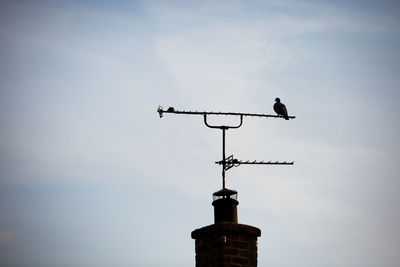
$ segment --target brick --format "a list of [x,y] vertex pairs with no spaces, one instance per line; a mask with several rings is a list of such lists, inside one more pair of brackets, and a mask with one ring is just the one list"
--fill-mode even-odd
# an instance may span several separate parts
[[255,243],[249,243],[249,250],[254,251],[256,252],[257,250],[257,242],[253,242]]
[[215,258],[219,256],[220,254],[221,256],[220,249],[215,249],[208,252],[208,257],[211,258]]
[[232,262],[232,258],[229,256],[224,256],[224,263],[231,263]]
[[203,259],[203,255],[196,254],[195,258],[196,260],[196,262],[201,262]]
[[238,256],[240,255],[240,251],[238,249],[232,248],[224,248],[221,250],[221,254],[226,255],[234,256]]
[[227,240],[225,244],[224,243],[224,247],[232,248],[233,247],[233,243],[232,242],[234,241],[230,240]]
[[249,248],[249,242],[235,241],[233,241],[232,244],[234,248],[247,249]]
[[237,257],[233,257],[232,259],[232,263],[234,263],[244,265],[248,265],[249,261],[247,258]]
[[239,240],[240,236],[239,234],[231,233],[230,232],[227,236],[227,239],[230,240]]
[[253,259],[249,260],[249,266],[253,267],[257,267],[257,259]]
[[256,236],[244,235],[240,235],[240,241],[254,241],[254,243],[257,239],[257,238]]
[[206,252],[207,251],[207,247],[203,245],[201,246],[195,246],[195,253],[199,254],[200,253]]
[[239,256],[241,257],[245,257],[251,259],[255,258],[256,260],[257,256],[257,252],[255,252],[248,250],[240,250]]

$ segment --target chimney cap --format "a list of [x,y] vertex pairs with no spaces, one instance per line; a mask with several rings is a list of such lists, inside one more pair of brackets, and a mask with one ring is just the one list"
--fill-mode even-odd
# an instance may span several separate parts
[[237,194],[238,194],[236,190],[233,190],[224,188],[218,191],[213,193],[213,200],[221,199],[222,198],[226,198],[237,199]]

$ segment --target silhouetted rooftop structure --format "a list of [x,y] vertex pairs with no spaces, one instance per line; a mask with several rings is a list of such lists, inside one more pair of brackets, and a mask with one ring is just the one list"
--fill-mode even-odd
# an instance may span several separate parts
[[[225,148],[226,130],[240,128],[243,123],[243,118],[247,116],[256,117],[294,119],[296,116],[288,116],[285,105],[280,102],[279,98],[276,98],[277,103],[275,103],[274,108],[278,115],[273,115],[250,113],[224,112],[218,112],[180,111],[170,106],[166,111],[160,105],[157,110],[161,119],[164,113],[191,115],[202,115],[206,126],[210,128],[222,130],[222,160],[214,162],[222,166],[222,189],[213,193],[214,219],[214,224],[194,230],[191,234],[192,238],[195,239],[196,267],[226,266],[237,267],[257,267],[257,239],[261,234],[261,230],[255,227],[238,223],[238,216],[237,207],[239,203],[237,199],[238,193],[234,190],[226,188],[226,171],[233,167],[237,167],[244,164],[251,165],[293,165],[295,162],[263,161],[244,161],[236,159],[231,155],[226,158]],[[209,124],[207,118],[211,115],[240,116],[240,123],[236,125],[213,125]]]

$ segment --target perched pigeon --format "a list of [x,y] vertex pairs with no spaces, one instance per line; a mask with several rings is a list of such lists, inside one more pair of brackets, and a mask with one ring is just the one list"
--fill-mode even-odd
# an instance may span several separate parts
[[281,103],[279,98],[276,98],[275,100],[276,102],[273,107],[274,111],[279,115],[282,115],[286,120],[290,120],[289,119],[286,107],[283,103]]

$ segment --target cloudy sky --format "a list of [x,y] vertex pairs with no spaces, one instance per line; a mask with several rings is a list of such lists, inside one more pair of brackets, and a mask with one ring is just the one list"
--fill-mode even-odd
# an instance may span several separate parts
[[[259,266],[350,266],[400,266],[400,260],[400,166],[400,118],[400,4],[396,1],[253,0],[205,1],[93,1],[0,0],[0,265],[18,267],[113,267],[144,266],[186,267],[194,265],[194,242],[190,237],[190,231],[213,223],[212,194],[221,188],[220,168],[213,163],[221,158],[221,132],[204,127],[201,117],[166,114],[161,120],[156,112],[158,105],[184,110],[229,111],[273,114],[272,106],[275,97],[280,97],[296,120],[246,118],[241,129],[227,131],[227,153],[244,160],[295,160],[295,166],[243,166],[229,170],[226,186],[239,191],[239,222],[259,227],[263,232],[259,240]],[[213,119],[215,123],[236,123],[234,118]]]

